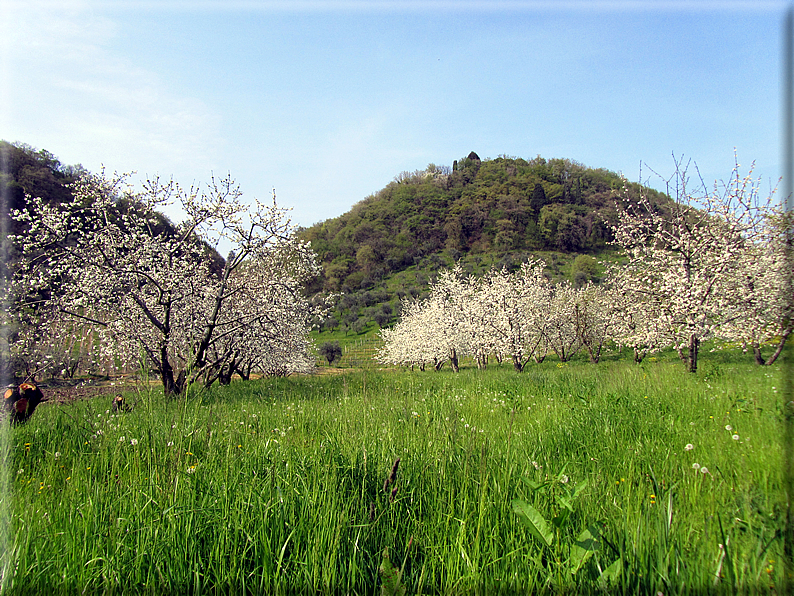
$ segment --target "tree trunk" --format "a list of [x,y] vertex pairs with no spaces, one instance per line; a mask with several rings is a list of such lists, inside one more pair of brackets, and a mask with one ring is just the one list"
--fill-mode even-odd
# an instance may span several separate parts
[[213,309],[206,324],[203,336],[196,349],[195,356],[195,365],[198,370],[205,366],[206,362],[205,358],[213,337],[223,303],[229,277],[232,271],[235,258],[235,254],[233,251],[229,253],[221,278],[221,282],[215,297],[214,302]]
[[644,357],[644,352],[635,347],[633,350],[634,352],[634,363],[639,365],[642,361]]
[[184,371],[180,372],[176,379],[174,376],[174,370],[169,361],[166,344],[162,343],[160,351],[160,374],[163,387],[164,397],[171,398],[179,396],[184,391]]
[[699,339],[694,335],[690,336],[687,357],[687,363],[688,371],[693,373],[697,372],[697,364],[699,345]]
[[222,366],[220,371],[218,375],[218,380],[220,385],[227,386],[231,384],[233,369],[231,366]]
[[756,342],[754,342],[750,345],[752,346],[754,358],[757,365],[762,366],[766,364],[761,352],[760,345]]
[[455,349],[452,349],[450,359],[451,366],[454,373],[460,372],[459,371],[459,363],[456,351]]
[[513,354],[512,358],[514,369],[515,371],[519,373],[523,372],[524,365],[519,357]]
[[234,354],[226,364],[221,363],[218,375],[219,384],[224,385],[230,385],[231,383],[232,377],[237,368],[240,363],[237,359],[237,354]]
[[585,344],[590,358],[591,363],[595,364],[599,363],[600,359],[600,355],[603,345],[604,344],[599,344],[596,348],[590,347],[592,346]]
[[777,347],[773,353],[766,362],[766,365],[771,365],[775,362],[782,352],[788,337],[794,330],[794,320],[791,320],[782,335]]
[[235,365],[234,369],[243,381],[248,381],[250,378],[252,367],[250,360],[246,365],[240,364]]

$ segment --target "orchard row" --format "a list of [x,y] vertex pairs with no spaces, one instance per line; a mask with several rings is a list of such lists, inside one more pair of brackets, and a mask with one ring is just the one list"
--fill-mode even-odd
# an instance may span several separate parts
[[[401,320],[394,328],[381,331],[385,345],[379,355],[379,361],[396,365],[440,368],[447,360],[456,371],[460,357],[471,356],[484,368],[489,357],[510,359],[518,372],[531,360],[541,361],[552,352],[563,362],[584,348],[595,363],[608,343],[631,347],[638,362],[649,353],[674,346],[690,371],[696,371],[698,351],[703,341],[712,339],[753,352],[757,364],[774,363],[794,327],[794,295],[792,291],[791,216],[773,203],[771,196],[761,199],[758,180],[740,175],[738,163],[728,183],[709,192],[690,193],[685,170],[676,177],[677,196],[664,208],[655,207],[643,196],[628,205],[613,227],[616,246],[622,249],[622,261],[608,265],[604,283],[575,288],[567,282],[552,283],[543,275],[544,262],[532,259],[515,272],[493,271],[481,278],[465,277],[459,267],[441,274],[426,299],[405,303]],[[771,355],[764,357],[761,349],[771,345]]]

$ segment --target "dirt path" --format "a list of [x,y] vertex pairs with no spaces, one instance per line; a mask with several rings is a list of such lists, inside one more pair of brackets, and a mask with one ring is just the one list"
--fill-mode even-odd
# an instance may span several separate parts
[[86,381],[74,382],[52,381],[43,382],[38,384],[44,395],[44,401],[52,403],[69,403],[79,400],[105,395],[110,396],[135,389],[135,384],[131,381],[120,378],[116,379],[97,381]]

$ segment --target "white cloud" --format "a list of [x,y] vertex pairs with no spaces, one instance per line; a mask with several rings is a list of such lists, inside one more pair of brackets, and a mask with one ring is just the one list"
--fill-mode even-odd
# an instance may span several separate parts
[[102,162],[112,169],[170,173],[185,169],[210,169],[212,151],[217,148],[220,117],[202,101],[171,87],[161,74],[147,70],[114,53],[113,44],[122,31],[123,22],[97,15],[88,3],[14,5],[9,11],[13,25],[6,24],[3,51],[5,55],[3,74],[2,134],[8,141],[19,141],[50,150],[67,163],[80,162],[94,170]]

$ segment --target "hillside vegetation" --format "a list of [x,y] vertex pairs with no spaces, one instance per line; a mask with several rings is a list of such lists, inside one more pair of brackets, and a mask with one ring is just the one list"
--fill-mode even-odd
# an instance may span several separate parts
[[[381,190],[358,203],[347,213],[300,231],[300,236],[311,243],[324,267],[323,276],[310,288],[314,292],[342,292],[335,314],[324,323],[325,330],[340,327],[346,331],[362,332],[370,322],[385,326],[395,319],[400,299],[422,293],[437,270],[460,260],[468,272],[481,273],[493,266],[513,268],[533,254],[546,260],[549,276],[584,281],[598,277],[593,255],[602,258],[612,239],[610,226],[625,195],[618,195],[628,185],[630,196],[640,189],[612,171],[590,168],[568,159],[498,157],[482,160],[473,152],[449,167],[430,164],[424,171],[403,172]],[[649,189],[644,190],[654,204],[662,206],[668,197]],[[574,264],[575,255],[588,255],[592,258],[581,258]]]
[[[493,267],[513,269],[533,255],[545,260],[549,277],[581,283],[599,278],[598,260],[610,260],[611,225],[625,196],[638,194],[640,187],[607,170],[590,168],[570,159],[500,157],[483,160],[474,152],[448,166],[429,164],[426,170],[400,173],[381,190],[353,206],[349,212],[298,231],[301,239],[310,242],[322,265],[323,273],[306,288],[309,295],[340,293],[336,306],[320,324],[320,330],[358,335],[370,329],[392,325],[399,316],[401,300],[423,294],[439,270],[460,262],[467,272],[481,275]],[[24,208],[26,194],[42,197],[48,204],[71,200],[70,184],[86,170],[81,165],[65,166],[48,151],[0,141],[5,171],[0,177],[0,190],[7,199],[7,210]],[[643,189],[654,204],[662,206],[670,199],[654,190]],[[11,262],[17,260],[15,246],[5,244]],[[223,268],[223,258],[215,253],[215,270]],[[18,224],[12,221],[11,233],[19,233]],[[172,226],[163,215],[163,226]],[[619,193],[628,185],[628,195]]]

